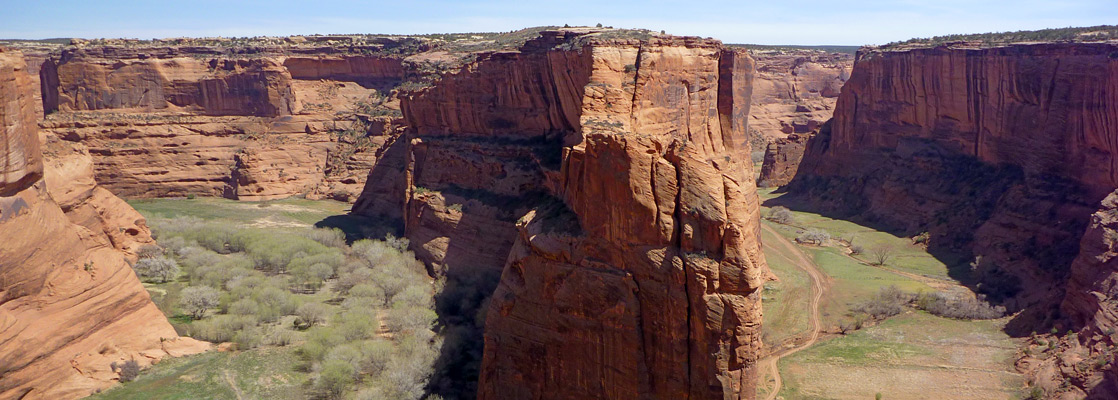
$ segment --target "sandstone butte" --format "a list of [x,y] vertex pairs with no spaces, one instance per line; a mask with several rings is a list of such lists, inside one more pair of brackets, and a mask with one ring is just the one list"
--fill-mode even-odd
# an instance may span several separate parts
[[782,186],[791,181],[802,158],[807,137],[816,132],[831,118],[842,87],[850,75],[854,58],[852,54],[793,49],[789,50],[755,50],[753,54],[758,66],[754,85],[750,115],[750,127],[754,151],[764,151],[764,160],[758,180],[759,186],[766,187]]
[[114,41],[98,44],[81,43],[47,52],[37,49],[29,59],[42,67],[37,70],[46,117],[40,126],[63,140],[86,145],[93,156],[96,178],[113,193],[131,198],[197,195],[249,200],[268,200],[296,195],[354,201],[387,136],[395,135],[396,101],[387,94],[404,79],[403,55],[377,55],[404,47],[415,53],[424,48],[405,38],[361,45],[331,43],[299,45],[281,42],[273,45],[196,44],[159,41],[143,44]]
[[832,124],[806,143],[806,153],[790,189],[793,194],[807,195],[835,213],[859,213],[882,225],[912,234],[930,232],[932,247],[975,256],[985,287],[978,288],[1014,311],[1025,309],[1006,329],[1021,336],[1046,325],[1078,331],[1078,339],[1060,346],[1073,349],[1044,361],[1023,359],[1017,366],[1034,376],[1040,386],[1058,386],[1066,375],[1081,397],[1118,398],[1118,377],[1113,366],[1102,368],[1077,366],[1081,354],[1112,356],[1118,317],[1118,270],[1114,214],[1118,184],[1118,43],[1043,43],[982,47],[962,42],[932,48],[864,49],[858,54],[852,75],[840,95]]
[[134,360],[145,367],[167,356],[176,356],[204,351],[209,345],[179,336],[156,307],[129,266],[139,246],[153,242],[142,216],[93,180],[91,156],[81,146],[57,142],[40,143],[32,82],[20,52],[0,50],[0,163],[0,361],[0,398],[41,399],[79,398],[113,384],[118,376],[110,363]]
[[766,267],[759,243],[759,206],[753,181],[747,130],[754,62],[744,51],[730,49],[710,39],[588,29],[546,30],[516,50],[486,53],[428,88],[405,94],[400,103],[407,132],[391,144],[372,171],[353,212],[402,221],[413,248],[440,275],[500,273],[500,282],[489,303],[478,395],[480,399],[589,398],[739,399],[755,397],[756,362],[760,351],[760,288]]

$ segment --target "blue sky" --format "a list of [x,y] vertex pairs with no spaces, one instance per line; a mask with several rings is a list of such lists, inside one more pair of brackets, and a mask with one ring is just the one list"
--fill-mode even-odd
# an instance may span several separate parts
[[0,38],[99,37],[161,38],[183,36],[243,36],[324,33],[384,33],[405,34],[447,32],[504,31],[539,25],[592,25],[600,22],[608,26],[665,30],[672,34],[716,37],[730,43],[878,45],[892,41],[945,34],[1118,24],[1118,4],[1113,0],[948,0],[928,1],[906,0],[785,0],[693,1],[559,0],[541,4],[526,0],[457,1],[435,0],[358,1],[352,0],[274,0],[270,1],[202,0],[0,0]]

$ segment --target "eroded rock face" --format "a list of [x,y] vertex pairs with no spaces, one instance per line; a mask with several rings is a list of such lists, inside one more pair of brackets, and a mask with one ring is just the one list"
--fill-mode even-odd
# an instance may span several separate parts
[[[188,46],[151,46],[131,48],[113,45],[67,47],[43,63],[41,72],[43,104],[49,114],[41,126],[61,139],[85,145],[93,157],[96,176],[111,192],[128,197],[162,197],[194,194],[249,200],[266,200],[296,195],[354,201],[381,146],[397,135],[396,102],[384,96],[405,77],[401,58],[353,55],[332,47],[231,49],[222,47]],[[384,100],[374,110],[370,104],[374,98]],[[368,115],[362,107],[387,115]]]
[[0,50],[0,142],[6,145],[1,149],[0,188],[0,360],[0,398],[49,399],[78,398],[114,384],[117,374],[109,364],[134,359],[142,366],[157,362],[160,358],[204,351],[209,345],[179,337],[153,303],[128,264],[138,246],[153,243],[143,218],[126,204],[93,181],[90,157],[79,148],[59,148],[59,143],[47,143],[44,166],[35,120],[32,80],[20,53]]
[[758,180],[758,187],[777,187],[786,185],[794,178],[805,153],[807,141],[811,138],[809,134],[793,133],[784,138],[779,138],[770,142],[766,148],[763,162]]
[[752,105],[750,113],[750,127],[769,141],[794,133],[807,133],[818,130],[832,115],[843,85],[850,76],[854,60],[853,55],[842,53],[831,53],[807,50],[791,51],[754,51],[753,56],[758,64],[752,97]]
[[[1011,45],[986,49],[961,43],[943,47],[897,51],[863,50],[839,99],[832,128],[811,139],[791,192],[811,196],[836,212],[863,214],[885,225],[912,233],[931,232],[931,246],[975,256],[983,291],[1014,309],[1059,302],[1066,291],[1063,307],[1076,323],[1095,327],[1112,326],[1108,302],[1097,299],[1112,291],[1112,273],[1106,265],[1105,219],[1096,213],[1103,198],[1117,187],[1118,124],[1118,45],[1112,43]],[[1059,313],[1042,313],[1021,324],[1034,327],[1060,318]]]
[[[547,31],[517,51],[480,55],[475,63],[402,101],[409,139],[398,158],[406,165],[402,184],[370,178],[354,212],[400,218],[418,255],[446,275],[500,272],[500,283],[489,304],[478,394],[480,398],[753,398],[754,366],[760,347],[760,277],[766,267],[759,246],[758,208],[746,135],[754,63],[748,55],[724,49],[718,41],[662,36],[605,39],[592,30]],[[388,207],[367,197],[386,198],[394,191],[405,196],[401,205]]]

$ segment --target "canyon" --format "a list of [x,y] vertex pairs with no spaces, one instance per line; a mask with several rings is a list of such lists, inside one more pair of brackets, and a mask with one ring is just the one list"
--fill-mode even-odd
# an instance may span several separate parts
[[206,350],[209,345],[189,338],[180,338],[151,300],[129,265],[142,245],[154,243],[142,216],[95,181],[90,154],[80,145],[63,143],[47,135],[39,136],[32,83],[22,53],[0,49],[0,145],[0,268],[0,359],[6,360],[0,368],[0,398],[46,399],[82,397],[113,384],[119,373],[112,363],[134,360],[145,367],[167,356],[178,356]]
[[[1005,305],[1012,311],[1023,310],[1008,327],[1020,336],[1052,327],[1054,332],[1075,329],[1080,338],[1064,345],[1091,348],[1090,355],[1111,354],[1115,314],[1113,242],[1108,234],[1113,198],[1107,197],[1118,185],[1115,167],[1118,108],[1118,45],[1111,43],[1048,43],[995,46],[958,42],[933,47],[865,48],[858,55],[852,75],[840,94],[833,121],[807,140],[798,172],[785,191],[811,201],[830,215],[858,216],[907,237],[927,232],[930,249],[946,254],[961,254],[971,260],[970,276],[957,276],[991,300]],[[1023,361],[1018,365],[1042,376],[1037,381],[1058,380],[1060,366],[1042,366],[1055,362],[1074,374],[1080,396],[1116,396],[1114,368],[1067,367],[1079,361],[1063,356],[1043,362]]]

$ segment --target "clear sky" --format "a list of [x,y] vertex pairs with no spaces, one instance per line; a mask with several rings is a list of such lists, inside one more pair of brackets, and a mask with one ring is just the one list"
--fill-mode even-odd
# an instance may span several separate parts
[[424,0],[366,1],[346,0],[118,0],[0,0],[0,38],[40,39],[54,37],[124,37],[145,39],[184,36],[244,36],[324,33],[381,33],[404,34],[449,32],[506,31],[541,25],[592,25],[597,23],[622,28],[647,28],[675,34],[715,37],[729,43],[862,45],[947,34],[1118,24],[1118,0],[785,0],[691,1],[565,0],[538,2],[527,0],[474,0],[470,1]]

